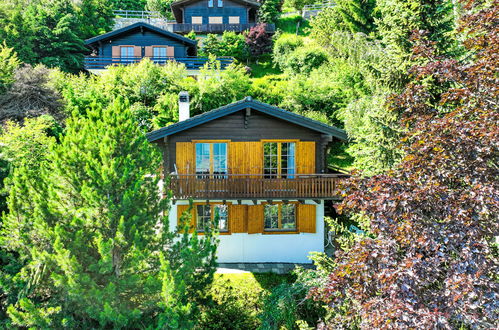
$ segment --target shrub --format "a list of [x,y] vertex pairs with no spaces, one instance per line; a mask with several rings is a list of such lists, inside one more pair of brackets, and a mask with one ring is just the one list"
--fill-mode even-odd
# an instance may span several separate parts
[[270,35],[266,31],[266,24],[258,24],[250,29],[249,31],[245,33],[245,42],[249,52],[253,56],[260,56],[264,54],[268,53],[272,51],[272,39]]
[[289,54],[285,63],[284,70],[295,74],[302,73],[306,74],[310,73],[313,69],[318,68],[324,64],[328,62],[328,55],[324,49],[320,47],[300,47],[294,51]]
[[275,23],[279,17],[280,15],[282,5],[282,1],[280,0],[263,0],[258,14],[259,16],[259,21],[265,23]]
[[286,34],[278,36],[274,43],[273,52],[274,63],[279,66],[283,71],[286,66],[286,62],[289,54],[296,50],[298,48],[303,46],[304,44],[303,38],[293,35]]

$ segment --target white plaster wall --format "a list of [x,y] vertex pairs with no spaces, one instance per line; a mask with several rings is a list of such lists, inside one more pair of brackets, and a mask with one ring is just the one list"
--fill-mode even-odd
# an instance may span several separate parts
[[[236,233],[229,235],[219,235],[220,242],[217,253],[218,257],[218,262],[224,263],[229,262],[279,262],[302,263],[312,263],[308,258],[309,253],[313,251],[324,252],[324,202],[318,205],[314,202],[306,199],[305,203],[316,205],[316,233],[284,234],[258,234]],[[169,216],[170,224],[170,230],[175,230],[177,218],[177,204],[188,204],[188,201],[178,201],[171,209]],[[253,205],[251,201],[242,201],[243,204]],[[266,201],[257,201],[260,203]],[[235,201],[226,201],[231,202],[235,203]]]

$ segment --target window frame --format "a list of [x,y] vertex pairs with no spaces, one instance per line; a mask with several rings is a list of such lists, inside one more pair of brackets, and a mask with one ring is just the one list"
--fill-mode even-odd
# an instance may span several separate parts
[[[263,209],[263,229],[264,233],[299,233],[298,222],[298,202],[290,202],[286,203],[280,202],[275,202],[273,203],[262,203],[264,208]],[[294,205],[294,221],[295,227],[291,229],[292,228],[282,228],[282,205]],[[277,206],[278,210],[278,228],[266,228],[265,209],[268,206]]]
[[[277,175],[273,176],[273,174],[269,174],[269,179],[280,179],[284,177],[286,179],[292,179],[296,178],[297,174],[297,155],[298,143],[301,141],[297,139],[265,139],[261,140],[262,146],[262,171],[265,179],[266,177],[265,172],[265,156],[266,158],[265,151],[265,143],[277,143]],[[294,162],[293,167],[294,173],[290,174],[282,174],[282,143],[294,143]],[[287,168],[289,170],[289,164]]]
[[[156,58],[159,59],[164,58],[169,56],[167,56],[168,52],[168,46],[152,46],[152,50],[153,54],[152,58]],[[164,49],[165,55],[166,56],[155,56],[154,53],[155,49]]]
[[[120,45],[120,58],[127,59],[134,59],[135,57],[135,46],[131,45]],[[132,50],[132,56],[129,56],[127,53],[127,56],[122,56],[122,52],[124,48],[127,48],[127,50]],[[128,54],[128,51],[127,52]]]
[[[239,16],[229,16],[228,19],[228,24],[241,24],[240,21],[241,17]],[[231,22],[233,21],[230,21],[234,19],[237,19],[237,22]]]
[[199,227],[198,217],[199,217],[198,211],[198,207],[201,206],[205,207],[208,206],[210,207],[210,220],[213,224],[214,220],[215,214],[214,210],[216,206],[223,206],[225,205],[227,209],[226,224],[226,229],[221,230],[223,229],[218,228],[218,230],[221,235],[226,234],[230,234],[230,203],[222,204],[224,203],[216,202],[212,202],[208,203],[194,203],[193,208],[194,206],[195,227],[196,231],[200,234],[204,234],[204,229]]
[[[195,25],[199,25],[203,24],[203,16],[191,16],[191,24]],[[200,19],[200,20],[199,24],[198,22],[194,22],[194,19]]]
[[[208,19],[208,24],[211,24],[216,25],[221,24],[219,25],[223,24],[223,16],[209,16]],[[220,22],[212,23],[211,20],[212,19],[218,19],[216,20],[220,19]]]
[[[224,176],[229,174],[229,152],[230,140],[191,140],[194,145],[194,172],[196,175],[208,177],[220,176]],[[210,145],[209,148],[209,173],[205,174],[201,173],[197,173],[197,150],[196,152],[197,146],[195,145],[205,143]],[[225,160],[226,168],[226,173],[222,174],[214,174],[215,165],[214,145],[217,143],[225,143],[226,145]]]

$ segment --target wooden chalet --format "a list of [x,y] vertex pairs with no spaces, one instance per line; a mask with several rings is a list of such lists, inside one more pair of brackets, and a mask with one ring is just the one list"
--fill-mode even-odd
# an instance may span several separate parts
[[[148,141],[158,144],[164,155],[164,174],[173,194],[174,203],[170,212],[170,223],[173,231],[182,212],[189,210],[192,214],[192,226],[201,232],[206,224],[218,217],[221,235],[218,256],[220,262],[311,262],[306,258],[310,251],[324,251],[324,201],[338,198],[335,188],[345,175],[327,173],[326,155],[328,147],[334,140],[346,140],[348,135],[344,131],[276,107],[256,101],[249,97],[223,107],[189,118],[188,96],[184,94],[179,100],[180,122],[147,134]],[[189,200],[193,200],[193,207],[189,208]]]

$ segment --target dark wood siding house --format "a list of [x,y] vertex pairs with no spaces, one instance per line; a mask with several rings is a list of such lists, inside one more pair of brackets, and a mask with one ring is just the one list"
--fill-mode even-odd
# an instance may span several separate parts
[[[232,31],[241,32],[250,28],[257,24],[257,12],[261,3],[249,0],[181,0],[173,3],[172,8],[177,24],[173,24],[173,31],[179,33],[186,33],[193,31],[203,33],[221,33],[225,31]],[[269,32],[273,32],[273,26],[268,26]]]
[[[326,161],[327,149],[333,141],[347,139],[345,131],[251,99],[245,99],[191,118],[147,134],[149,141],[157,143],[164,154],[164,174],[168,179],[174,202],[170,214],[170,222],[173,231],[182,212],[192,212],[192,226],[202,232],[204,225],[217,214],[220,218],[219,229],[221,233],[218,255],[220,262],[311,262],[306,258],[310,251],[324,251],[324,201],[337,199],[335,188],[342,175],[327,174]],[[180,102],[181,116],[185,105]],[[193,200],[193,207],[189,208],[189,200]]]
[[[206,63],[207,59],[197,57],[197,41],[189,39],[180,35],[170,32],[143,22],[139,22],[86,40],[85,43],[92,53],[85,58],[85,68],[88,70],[99,70],[111,65],[125,65],[139,62],[145,57],[149,58],[156,63],[164,64],[168,61],[175,61],[184,63],[188,69],[197,69]],[[232,61],[229,59],[221,59],[223,67]]]

